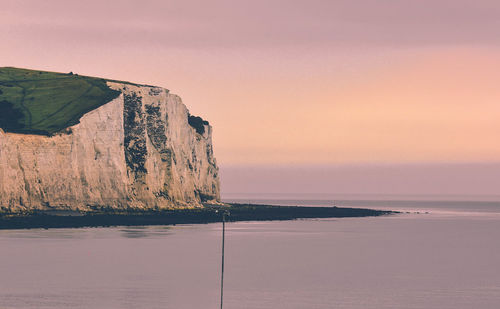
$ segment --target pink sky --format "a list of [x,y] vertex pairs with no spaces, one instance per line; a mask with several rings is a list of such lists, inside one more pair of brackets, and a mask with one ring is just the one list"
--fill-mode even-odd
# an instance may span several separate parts
[[[68,72],[119,79],[162,86],[181,96],[192,112],[209,120],[214,127],[215,152],[221,166],[249,171],[252,166],[274,167],[301,166],[344,166],[370,164],[391,164],[494,163],[500,161],[500,32],[500,1],[435,0],[431,1],[398,0],[330,1],[151,1],[71,1],[53,0],[41,1],[3,0],[0,12],[0,65]],[[276,185],[276,191],[285,190],[286,179]]]

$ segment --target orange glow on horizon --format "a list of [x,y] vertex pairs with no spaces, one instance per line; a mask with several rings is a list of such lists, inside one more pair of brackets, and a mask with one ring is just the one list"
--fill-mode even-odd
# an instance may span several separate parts
[[[195,1],[148,1],[151,5],[141,3],[119,4],[115,1],[82,3],[55,0],[49,3],[8,1],[0,13],[0,25],[3,45],[0,51],[0,66],[11,66],[81,74],[162,86],[181,96],[191,112],[208,120],[214,127],[215,154],[220,165],[243,164],[334,164],[370,162],[481,162],[498,161],[500,157],[500,50],[496,28],[498,4],[491,2],[489,7],[470,2],[456,5],[444,0],[433,3],[433,10],[408,0],[398,4],[370,1],[361,6],[351,1],[322,1],[311,3],[293,1],[285,11],[280,1],[260,1],[251,3],[221,2],[217,5]],[[263,15],[247,14],[250,8]]]

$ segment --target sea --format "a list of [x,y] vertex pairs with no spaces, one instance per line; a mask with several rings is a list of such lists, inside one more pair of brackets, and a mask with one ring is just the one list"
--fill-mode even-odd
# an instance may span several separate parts
[[[225,197],[227,202],[336,207],[351,207],[398,210],[400,214],[378,217],[226,223],[223,309],[364,309],[371,308],[390,309],[500,309],[500,197],[420,196],[347,196],[326,197],[322,195],[296,196],[266,195]],[[127,309],[199,309],[220,308],[221,253],[222,225],[218,223],[194,225],[59,229],[0,230],[0,309],[60,308]]]

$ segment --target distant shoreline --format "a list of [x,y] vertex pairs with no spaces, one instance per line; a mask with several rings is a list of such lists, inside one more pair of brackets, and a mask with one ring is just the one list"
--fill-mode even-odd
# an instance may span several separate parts
[[364,217],[388,215],[398,213],[393,211],[388,211],[356,208],[326,207],[279,206],[248,204],[229,204],[232,206],[206,206],[202,208],[167,210],[140,210],[106,211],[83,213],[71,211],[54,211],[46,212],[40,211],[27,214],[14,214],[0,213],[0,229],[66,228],[97,227],[127,226],[164,225],[191,224],[202,224],[213,223],[221,221],[223,211],[230,211],[225,220],[230,222],[243,221],[263,221],[290,220],[312,218],[333,218]]

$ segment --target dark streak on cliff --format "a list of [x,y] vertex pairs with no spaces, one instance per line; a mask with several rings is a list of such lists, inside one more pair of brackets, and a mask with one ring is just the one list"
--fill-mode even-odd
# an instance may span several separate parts
[[134,174],[136,180],[140,178],[141,174],[146,174],[147,170],[145,166],[147,152],[146,143],[146,134],[145,136],[146,126],[141,108],[142,104],[142,97],[136,95],[136,93],[132,93],[131,95],[124,94],[124,137],[125,157],[128,170]]
[[[158,152],[162,161],[166,164],[165,174],[167,179],[172,179],[172,150],[167,147],[166,127],[168,119],[168,115],[161,116],[162,114],[159,106],[145,105],[147,130],[148,136],[153,146]],[[159,192],[152,192],[157,198],[161,197],[170,200],[169,191],[169,185],[168,181]]]
[[167,119],[165,114],[165,119],[163,119],[159,106],[146,105],[145,107],[147,116],[146,117],[148,136],[150,138],[151,142],[155,148],[160,154],[161,159],[163,162],[167,162],[167,164],[171,165],[172,153],[171,149],[166,147],[167,138],[165,134],[165,126]]

